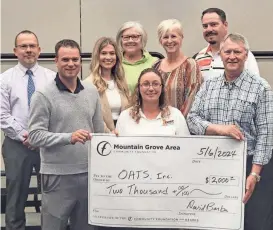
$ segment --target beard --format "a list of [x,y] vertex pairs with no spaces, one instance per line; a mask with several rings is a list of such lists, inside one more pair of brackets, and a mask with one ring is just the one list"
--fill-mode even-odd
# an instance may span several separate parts
[[217,43],[218,42],[214,40],[210,40],[208,37],[213,35],[216,36],[218,35],[218,33],[213,31],[209,32],[205,35],[205,37],[206,39],[209,44],[213,45]]

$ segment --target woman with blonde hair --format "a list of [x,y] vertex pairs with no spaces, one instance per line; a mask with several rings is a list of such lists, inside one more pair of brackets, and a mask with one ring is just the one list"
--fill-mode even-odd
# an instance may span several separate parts
[[115,129],[116,122],[121,112],[125,109],[128,104],[129,100],[129,92],[122,65],[122,56],[118,48],[116,42],[112,39],[107,37],[103,37],[98,39],[94,47],[92,55],[91,66],[90,64],[91,75],[84,80],[93,83],[96,87],[99,93],[100,97],[101,105],[105,127],[105,132],[109,133]]
[[183,53],[181,49],[182,43],[184,36],[182,26],[180,22],[176,19],[169,19],[161,22],[158,27],[157,31],[160,44],[165,49],[167,57],[155,63],[153,67],[161,73],[166,84],[166,89],[170,105],[179,109],[186,118],[189,111],[194,100],[196,94],[199,89],[202,82],[202,79],[199,68],[196,62],[193,58],[188,57]]
[[140,23],[132,21],[128,21],[123,24],[118,31],[116,36],[116,40],[119,47],[122,52],[123,56],[123,65],[130,92],[133,93],[134,90],[137,83],[138,78],[142,70],[149,68],[158,60],[158,58],[151,56],[146,49],[147,39],[147,34],[143,27]]

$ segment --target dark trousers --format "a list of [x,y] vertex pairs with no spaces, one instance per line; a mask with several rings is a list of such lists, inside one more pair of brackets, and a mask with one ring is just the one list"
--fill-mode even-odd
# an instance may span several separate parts
[[[257,183],[253,193],[250,199],[245,207],[245,226],[244,230],[273,230],[273,157],[269,163],[269,164],[265,165],[262,170],[261,175],[261,182]],[[252,163],[252,157],[248,157],[247,164],[247,177],[251,171]]]
[[28,192],[33,166],[38,174],[40,167],[40,156],[38,150],[31,150],[24,146],[21,142],[13,140],[6,136],[2,148],[2,153],[5,166],[6,178],[6,189],[7,193],[6,200],[6,213],[5,217],[6,225],[6,230],[25,230],[25,214],[24,210],[28,195]]

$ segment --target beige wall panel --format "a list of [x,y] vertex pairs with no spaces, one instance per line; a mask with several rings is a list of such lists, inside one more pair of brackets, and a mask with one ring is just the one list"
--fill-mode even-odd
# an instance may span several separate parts
[[108,36],[115,37],[118,29],[123,22],[130,20],[135,20],[141,22],[147,31],[149,36],[147,49],[151,51],[157,51],[164,53],[157,40],[156,29],[160,21],[169,18],[178,18],[183,24],[185,37],[183,43],[183,49],[186,55],[193,55],[206,45],[202,35],[202,30],[200,18],[203,10],[210,7],[217,7],[221,8],[226,12],[230,30],[236,32],[240,32],[248,38],[252,50],[273,50],[273,0],[263,0],[263,3],[256,0],[233,0],[229,1],[209,0],[204,1],[200,0],[191,1],[187,0],[140,0],[136,1],[130,0],[82,0],[81,9],[82,7],[82,47],[84,52],[91,52],[95,42],[100,36]]
[[70,38],[80,42],[80,0],[1,0],[1,30],[2,34],[1,45],[1,53],[8,53],[12,52],[14,45],[14,39],[17,33],[25,29],[29,29],[36,33],[39,39],[42,50],[42,52],[54,52],[55,43],[64,38]]
[[84,61],[83,59],[82,66],[82,77],[83,79],[89,76],[90,74],[90,69],[89,71],[91,59],[85,59]]
[[272,88],[273,90],[273,56],[272,59],[257,59],[258,65],[259,65],[260,75],[268,81]]

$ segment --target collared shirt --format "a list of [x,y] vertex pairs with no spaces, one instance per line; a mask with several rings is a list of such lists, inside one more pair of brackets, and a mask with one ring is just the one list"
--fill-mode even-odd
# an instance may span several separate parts
[[[1,74],[0,78],[1,84],[1,129],[9,138],[21,141],[24,139],[23,136],[27,132],[29,112],[28,100],[27,93],[28,75],[26,73],[27,69],[19,63],[17,65]],[[40,89],[53,80],[56,75],[56,73],[39,65],[36,63],[31,69],[33,73],[33,79],[35,86],[35,90]]]
[[77,94],[82,90],[84,89],[83,84],[82,86],[81,82],[79,78],[77,78],[77,84],[76,88],[74,92],[70,92],[72,91],[66,87],[60,79],[58,72],[55,78],[57,88],[61,91],[67,91],[71,93]]
[[248,155],[254,155],[253,159],[253,163],[263,165],[268,163],[271,157],[273,145],[273,92],[269,84],[264,79],[254,75],[245,69],[238,78],[232,82],[226,82],[224,74],[219,77],[207,80],[197,94],[191,110],[187,118],[189,128],[192,133],[199,135],[205,135],[207,127],[211,124],[220,124],[227,125],[234,124],[238,126],[243,134],[247,141],[247,151]]
[[190,135],[185,119],[179,110],[173,107],[169,107],[170,111],[170,116],[163,120],[160,112],[155,119],[148,119],[141,110],[140,113],[141,117],[138,124],[133,119],[130,114],[131,108],[125,110],[121,113],[117,122],[117,126],[116,127],[119,135],[176,135],[181,136]]
[[[217,77],[224,73],[224,66],[220,56],[220,53],[218,52],[214,54],[212,52],[211,47],[209,44],[208,46],[200,51],[195,58],[195,59],[198,64],[205,82],[207,80],[210,78]],[[245,63],[245,69],[248,69],[251,73],[256,75],[259,76],[259,69],[255,58],[251,51],[248,52],[248,57]]]

